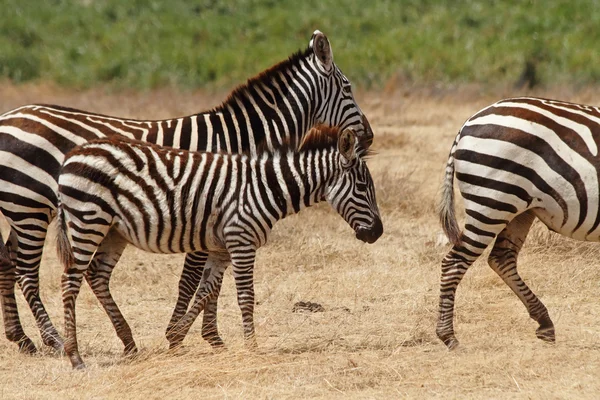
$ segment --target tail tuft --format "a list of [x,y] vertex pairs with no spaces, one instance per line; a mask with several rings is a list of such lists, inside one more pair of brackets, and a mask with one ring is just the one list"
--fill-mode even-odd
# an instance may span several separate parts
[[59,207],[58,211],[57,222],[57,255],[59,260],[65,268],[72,266],[74,264],[75,260],[74,254],[69,240],[68,234],[68,230],[64,216],[64,211],[62,207]]
[[450,242],[454,245],[459,245],[461,233],[460,229],[456,220],[454,204],[454,190],[453,186],[454,178],[454,159],[453,155],[457,143],[455,139],[448,161],[445,176],[442,188],[441,200],[439,206],[439,217],[443,230]]

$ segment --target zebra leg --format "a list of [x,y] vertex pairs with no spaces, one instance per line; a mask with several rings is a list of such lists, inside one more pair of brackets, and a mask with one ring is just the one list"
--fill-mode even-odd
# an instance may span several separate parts
[[537,337],[542,340],[550,342],[555,342],[555,330],[546,307],[530,289],[521,278],[517,270],[517,258],[535,217],[533,211],[528,211],[513,219],[508,225],[498,236],[488,260],[490,266],[512,290],[519,298],[526,307],[531,318],[538,322],[539,326],[536,332]]
[[[453,325],[455,295],[457,287],[468,269],[494,239],[504,228],[510,220],[511,216],[505,219],[493,219],[485,217],[485,213],[468,210],[467,217],[464,230],[460,238],[460,243],[454,246],[443,259],[441,269],[439,312],[436,333],[439,339],[451,350],[457,347],[459,343],[455,336]],[[481,220],[476,219],[475,216]]]
[[[60,209],[57,222],[57,252],[64,269],[61,280],[62,288],[62,298],[64,311],[65,333],[65,340],[64,349],[74,369],[84,369],[85,365],[79,353],[77,338],[76,321],[76,300],[80,290],[82,282],[90,263],[105,237],[109,233],[113,218],[108,219],[83,211],[69,212],[65,205],[65,209]],[[96,222],[93,230],[87,227],[86,221],[78,218],[79,215],[85,216],[87,220],[92,220]],[[105,222],[101,222],[104,218]]]
[[196,318],[204,309],[210,301],[212,297],[216,296],[220,287],[221,282],[228,263],[228,258],[222,257],[216,257],[211,255],[208,257],[206,266],[204,268],[202,279],[198,290],[195,297],[194,303],[190,309],[166,334],[170,349],[180,346]]
[[217,316],[218,300],[222,284],[223,274],[222,274],[217,277],[218,279],[213,290],[213,294],[209,299],[204,309],[202,328],[202,337],[214,348],[224,348],[224,343],[218,332]]
[[174,311],[167,327],[166,336],[186,313],[191,300],[198,289],[202,278],[204,269],[208,256],[208,254],[203,252],[197,252],[195,253],[188,253],[186,256],[182,273],[179,281],[178,290],[178,297]]
[[17,229],[12,229],[10,241],[17,244],[15,247],[17,251],[16,263],[17,269],[17,281],[24,296],[33,314],[44,344],[53,348],[57,352],[62,353],[64,349],[63,341],[50,319],[40,296],[39,275],[40,265],[44,243],[46,237],[48,225],[46,221],[39,221],[39,223],[35,228],[35,233],[32,227],[28,228],[29,232],[25,238],[24,235],[12,235]]
[[244,333],[244,337],[246,341],[246,345],[250,348],[256,348],[257,344],[255,334],[255,329],[253,316],[254,310],[254,296],[253,273],[256,250],[252,248],[243,247],[239,249],[235,248],[231,253],[233,268],[233,274],[236,285],[238,304],[241,310]]
[[127,242],[117,231],[111,230],[101,243],[86,272],[85,277],[95,295],[100,302],[111,321],[119,338],[123,342],[124,348],[124,355],[129,355],[137,353],[137,347],[134,341],[131,329],[113,298],[110,292],[109,284],[111,275],[127,244]]
[[79,293],[83,279],[84,274],[87,268],[88,263],[77,259],[74,264],[65,268],[61,281],[63,294],[62,295],[64,311],[65,329],[65,338],[64,349],[74,369],[84,369],[85,365],[79,353],[77,340],[75,307],[76,299]]
[[15,232],[11,229],[8,241],[6,245],[0,232],[0,300],[5,330],[5,334],[8,340],[17,343],[19,347],[19,351],[26,354],[34,354],[37,350],[31,339],[26,336],[20,322],[15,296],[16,272],[16,260],[17,254],[15,246],[17,244]]

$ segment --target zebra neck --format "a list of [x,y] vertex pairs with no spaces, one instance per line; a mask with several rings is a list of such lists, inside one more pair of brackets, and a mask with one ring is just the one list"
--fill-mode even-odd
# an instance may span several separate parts
[[262,194],[267,195],[262,197],[268,199],[265,209],[272,218],[272,222],[286,217],[323,200],[332,182],[339,173],[339,166],[333,150],[325,149],[300,152],[277,153],[260,163],[263,170],[259,175],[265,179],[260,189],[254,184],[257,198]]
[[273,150],[286,142],[299,143],[307,130],[315,124],[318,105],[316,82],[318,77],[313,76],[314,72],[308,65],[310,60],[301,60],[299,65],[289,65],[286,69],[270,71],[235,90],[224,103],[212,110],[196,115],[198,132],[209,137],[205,147],[199,146],[198,150],[214,151],[223,150],[232,153],[247,151],[255,155],[259,146],[264,143],[268,149]]

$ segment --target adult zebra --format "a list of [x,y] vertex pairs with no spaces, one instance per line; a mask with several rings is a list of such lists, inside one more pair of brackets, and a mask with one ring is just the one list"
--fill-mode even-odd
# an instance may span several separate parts
[[118,258],[128,242],[145,251],[168,254],[207,251],[215,261],[206,272],[192,308],[174,328],[169,338],[170,342],[180,342],[209,298],[217,296],[227,264],[232,263],[238,301],[241,310],[245,336],[252,348],[256,346],[253,318],[254,302],[253,273],[256,250],[265,244],[272,227],[278,221],[324,199],[355,229],[357,239],[370,243],[375,242],[383,232],[371,176],[363,158],[365,152],[350,128],[340,134],[337,128],[313,128],[298,151],[286,148],[260,153],[256,156],[190,152],[143,143],[112,139],[93,141],[76,148],[67,154],[58,180],[59,188],[57,251],[64,268],[62,281],[65,316],[65,350],[74,368],[85,367],[76,346],[75,303],[83,277],[95,252],[104,252]]
[[[57,106],[35,105],[23,106],[0,116],[0,182],[0,210],[8,220],[11,230],[4,253],[10,253],[11,263],[0,263],[0,287],[6,336],[11,341],[18,343],[21,352],[35,352],[35,346],[23,331],[16,306],[14,291],[16,277],[40,329],[43,342],[59,350],[63,347],[62,340],[50,320],[39,296],[39,265],[48,226],[56,213],[58,173],[65,154],[75,146],[100,137],[118,135],[182,149],[236,152],[247,150],[253,154],[261,143],[273,149],[285,141],[299,142],[307,130],[317,122],[355,129],[365,147],[371,145],[372,133],[369,124],[353,97],[350,83],[335,64],[329,41],[322,32],[314,31],[307,49],[261,73],[233,91],[224,103],[209,111],[185,117],[159,121],[131,120],[105,116]],[[201,270],[197,269],[206,261],[206,254],[198,253],[186,256],[178,301],[173,316],[173,322],[185,312]],[[106,285],[108,276],[96,275],[86,277],[95,293]],[[110,296],[102,301],[105,307],[118,309]],[[205,318],[211,317],[214,304],[206,308]],[[101,262],[116,262],[113,258]]]
[[[522,97],[502,100],[485,108],[467,120],[454,140],[446,167],[440,211],[440,218],[444,231],[454,246],[443,259],[437,335],[451,350],[459,344],[453,330],[454,292],[468,268],[495,238],[495,242],[488,259],[489,265],[515,293],[526,307],[532,319],[539,323],[536,333],[539,339],[555,342],[555,330],[547,309],[523,281],[517,271],[517,257],[536,216],[553,231],[578,240],[600,241],[600,209],[599,186],[600,162],[598,151],[600,144],[600,108],[546,99]],[[455,176],[466,205],[466,220],[461,234],[454,213],[453,180]]]

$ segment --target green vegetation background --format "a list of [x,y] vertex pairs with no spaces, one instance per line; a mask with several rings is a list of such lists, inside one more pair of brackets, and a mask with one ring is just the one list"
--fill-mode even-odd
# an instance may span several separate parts
[[379,87],[395,77],[419,84],[446,83],[513,84],[519,80],[527,63],[535,67],[535,79],[545,85],[560,84],[583,85],[600,81],[600,4],[593,0],[474,1],[398,0],[383,1],[369,0],[193,0],[150,1],[136,0],[0,0],[0,77],[16,82],[35,80],[52,81],[64,86],[79,88],[108,84],[117,88],[146,89],[163,86],[175,86],[183,88],[222,87],[240,82],[297,51],[305,48],[314,29],[322,30],[331,40],[335,60],[351,81],[365,88]]

